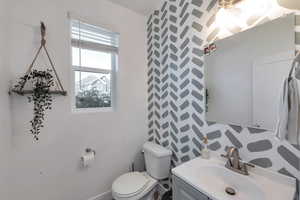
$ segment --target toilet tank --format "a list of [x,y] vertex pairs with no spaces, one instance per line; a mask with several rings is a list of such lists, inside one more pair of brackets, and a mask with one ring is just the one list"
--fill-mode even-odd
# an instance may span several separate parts
[[169,150],[157,144],[150,142],[146,142],[143,146],[145,161],[147,172],[150,176],[158,180],[164,179],[169,177],[169,175],[171,160],[172,152]]

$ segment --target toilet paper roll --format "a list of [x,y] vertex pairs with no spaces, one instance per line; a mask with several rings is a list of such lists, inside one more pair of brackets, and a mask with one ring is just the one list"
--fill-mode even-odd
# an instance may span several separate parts
[[95,153],[93,152],[89,152],[87,153],[83,156],[82,156],[81,160],[82,160],[83,167],[87,167],[91,165],[95,160]]

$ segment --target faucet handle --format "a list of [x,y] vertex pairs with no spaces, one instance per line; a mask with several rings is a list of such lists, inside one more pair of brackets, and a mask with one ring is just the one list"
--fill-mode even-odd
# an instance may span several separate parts
[[221,157],[225,158],[229,158],[229,156],[224,154],[221,154]]
[[242,162],[242,166],[241,164],[242,168],[243,169],[241,169],[244,175],[249,175],[248,167],[255,168],[255,165],[251,164],[252,163]]
[[249,167],[255,168],[255,165],[251,163],[244,162],[245,165]]

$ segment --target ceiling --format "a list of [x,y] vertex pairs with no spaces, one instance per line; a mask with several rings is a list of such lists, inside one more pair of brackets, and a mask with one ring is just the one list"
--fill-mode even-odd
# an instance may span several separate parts
[[136,12],[146,16],[152,13],[153,11],[153,10],[157,9],[162,1],[163,0],[107,0],[120,5]]

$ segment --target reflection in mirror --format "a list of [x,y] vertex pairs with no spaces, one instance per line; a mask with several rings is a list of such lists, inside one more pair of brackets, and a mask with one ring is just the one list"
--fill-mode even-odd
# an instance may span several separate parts
[[294,55],[295,49],[295,15],[289,15],[283,18],[280,18],[216,42],[217,49],[209,55],[205,56],[205,81],[207,94],[206,103],[206,120],[215,122],[238,125],[246,127],[252,127],[275,131],[278,114],[279,96],[284,80],[288,75]]

